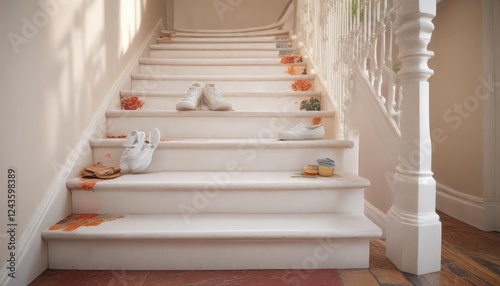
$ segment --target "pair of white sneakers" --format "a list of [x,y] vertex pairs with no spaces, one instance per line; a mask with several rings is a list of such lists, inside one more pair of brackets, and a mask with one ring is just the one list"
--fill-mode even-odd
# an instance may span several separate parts
[[209,110],[214,111],[228,111],[232,110],[232,104],[223,97],[220,92],[217,88],[215,84],[207,84],[202,88],[199,83],[192,83],[189,88],[186,96],[176,106],[177,111],[187,111],[199,109],[202,105],[206,105]]
[[145,133],[134,130],[130,132],[124,145],[125,149],[120,160],[120,167],[122,174],[131,173],[141,173],[150,165],[154,151],[160,142],[160,132],[156,127],[149,133],[149,137],[147,141],[145,139]]

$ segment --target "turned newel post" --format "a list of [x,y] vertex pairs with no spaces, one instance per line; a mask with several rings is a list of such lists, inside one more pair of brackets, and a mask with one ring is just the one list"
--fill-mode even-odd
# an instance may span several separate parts
[[427,63],[434,53],[427,49],[434,27],[431,21],[434,17],[436,12],[436,0],[399,0],[399,6],[396,24],[398,28],[396,35],[396,43],[399,48],[399,59],[402,63],[402,67],[398,74],[401,81],[403,93],[401,127],[400,160],[393,182],[393,205],[387,215],[386,235],[387,239],[387,257],[402,271],[419,275],[440,270],[441,252],[441,224],[435,211],[436,189],[436,182],[432,176],[431,163],[432,153],[429,120],[429,86],[428,79],[433,73]]

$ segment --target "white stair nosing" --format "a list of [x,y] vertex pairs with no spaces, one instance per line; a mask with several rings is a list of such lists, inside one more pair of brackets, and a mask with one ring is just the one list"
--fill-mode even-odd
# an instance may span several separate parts
[[267,111],[182,111],[148,110],[107,110],[106,115],[108,118],[113,117],[187,117],[207,117],[211,118],[220,117],[253,117],[292,118],[313,118],[317,117],[326,118],[332,118],[336,115],[334,111],[305,111],[289,112]]
[[[322,93],[318,91],[292,91],[288,92],[220,92],[225,97],[321,97]],[[179,92],[157,91],[128,90],[123,90],[119,93],[121,97],[129,97],[133,96],[142,97],[184,97],[186,94],[186,92]]]
[[257,37],[252,38],[248,38],[242,39],[245,37],[237,38],[189,38],[185,37],[177,38],[166,39],[159,37],[157,40],[158,44],[180,43],[185,44],[209,44],[214,43],[218,44],[241,43],[260,43],[264,44],[269,43],[293,43],[292,39],[264,39]]
[[268,47],[260,48],[255,47],[251,48],[240,47],[242,48],[234,47],[230,47],[226,48],[222,47],[211,47],[203,48],[194,46],[192,47],[170,47],[167,45],[163,45],[163,44],[150,45],[150,50],[172,50],[195,51],[206,51],[204,50],[211,51],[267,51],[290,52],[299,52],[299,49],[291,47],[275,48],[266,48]]
[[247,32],[222,32],[224,33],[216,32],[211,33],[205,32],[181,32],[162,30],[159,32],[163,35],[167,36],[173,32],[176,38],[183,37],[191,37],[208,38],[215,37],[219,38],[226,37],[230,38],[233,37],[245,37],[266,36],[290,35],[290,31],[280,30],[263,31]]
[[178,59],[156,58],[140,58],[140,64],[145,65],[160,65],[183,66],[250,66],[281,66],[285,67],[294,66],[305,66],[308,64],[300,62],[284,64],[280,63],[278,58],[251,58],[229,59],[225,58],[205,59]]
[[331,239],[340,238],[371,238],[380,236],[380,229],[361,213],[344,213],[340,214],[333,213],[329,214],[198,214],[191,217],[187,223],[181,215],[129,215],[125,214],[123,218],[103,222],[100,226],[81,227],[74,231],[70,232],[59,230],[46,230],[42,232],[42,236],[46,241],[69,240],[184,240],[189,239],[196,240],[200,239],[209,240],[284,240],[327,238]]
[[[273,149],[324,148],[354,148],[354,142],[347,140],[309,140],[287,141],[283,141],[275,139],[173,139],[168,141],[160,141],[157,148],[160,149],[164,148],[171,149],[229,149],[240,148],[243,146],[254,146],[258,145],[260,148]],[[92,148],[121,148],[127,139],[116,139],[91,139],[89,143]]]
[[[215,171],[167,171],[165,172],[160,172],[137,174],[127,174],[111,180],[103,180],[98,182],[93,186],[92,191],[96,192],[100,191],[126,189],[126,190],[139,189],[143,191],[153,191],[157,190],[162,191],[174,190],[179,191],[191,191],[195,189],[202,189],[210,185],[215,185],[219,186],[220,191],[234,191],[238,190],[247,191],[268,191],[273,190],[280,191],[301,190],[299,191],[316,190],[338,190],[361,189],[368,188],[371,182],[361,177],[341,171],[336,171],[336,175],[332,177],[300,178],[294,177],[299,172],[285,171],[270,171],[266,172],[244,171],[233,174],[230,181],[224,182],[223,187],[220,187],[221,182],[216,182],[213,176],[219,173]],[[71,190],[82,190],[82,182],[80,178],[74,178],[67,181],[67,188]]]
[[205,76],[207,75],[192,76],[178,75],[180,76],[172,75],[144,74],[132,74],[132,80],[145,80],[168,81],[230,81],[278,81],[287,80],[291,81],[304,80],[313,80],[317,77],[314,75],[291,75],[275,76],[277,75],[269,76],[233,76],[229,75],[225,76]]

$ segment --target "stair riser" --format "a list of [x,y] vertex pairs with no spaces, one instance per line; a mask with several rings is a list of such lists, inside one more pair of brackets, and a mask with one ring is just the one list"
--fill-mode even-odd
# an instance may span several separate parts
[[72,190],[73,213],[80,214],[176,214],[182,215],[187,224],[195,216],[201,213],[295,213],[344,213],[363,212],[364,206],[364,191],[360,189],[312,190],[233,190],[227,187],[232,177],[229,172],[213,172],[213,183],[189,191],[179,191],[174,188],[166,190],[148,191],[142,189],[104,190],[95,191]]
[[175,37],[167,39],[158,38],[158,43],[173,43],[182,42],[205,43],[217,43],[240,42],[260,42],[289,41],[291,37],[287,36],[262,36],[260,37],[230,37],[232,38],[224,37],[201,38],[197,37]]
[[[282,76],[288,74],[289,67],[283,65],[251,66],[253,65],[229,66],[199,66],[187,65],[183,66],[165,65],[141,65],[140,70],[140,74],[153,74],[176,75],[209,75],[216,76],[220,75],[243,76],[252,76],[271,75]],[[296,66],[295,71],[297,75],[305,70],[305,66]]]
[[[300,104],[302,100],[307,100],[311,97],[293,97],[289,96],[277,97],[272,96],[266,97],[247,97],[237,96],[233,97],[229,96],[225,96],[226,99],[231,102],[234,110],[243,111],[253,111],[257,110],[264,111],[271,111],[280,109],[290,111],[300,111]],[[142,110],[176,110],[176,104],[182,100],[183,96],[167,96],[163,97],[153,96],[143,96],[139,97],[144,103]]]
[[[49,242],[49,269],[114,270],[219,270],[244,269],[300,269],[309,273],[321,268],[332,269],[367,268],[369,259],[369,238],[338,239],[332,238],[312,238],[308,239],[286,240],[138,240],[81,240],[53,241]],[[289,281],[295,279],[300,282],[300,276],[290,272],[283,276],[283,281]]]
[[[234,165],[243,171],[272,171],[283,170],[298,171],[302,170],[303,166],[309,164],[314,164],[316,159],[321,158],[335,158],[338,170],[343,168],[342,160],[343,156],[343,149],[325,148],[270,149],[262,149],[265,147],[259,145],[251,146],[243,146],[233,149],[193,149],[189,148],[183,149],[178,149],[158,148],[155,152],[151,164],[146,172],[167,171],[224,171]],[[94,162],[101,162],[106,165],[113,166],[118,166],[123,150],[122,148],[94,148]]]
[[[265,139],[277,139],[278,132],[287,130],[299,123],[303,122],[307,123],[312,121],[311,117],[297,118],[278,117],[278,116],[270,118],[266,117],[247,118],[243,117],[153,117],[108,117],[107,124],[108,136],[114,136],[127,135],[132,130],[139,130],[147,132],[155,128],[159,129],[163,138],[202,139],[246,139],[250,138]],[[322,121],[325,127],[326,139],[334,139],[334,122],[333,118],[323,118]],[[197,112],[195,111],[186,111],[189,112]]]
[[182,58],[193,59],[216,58],[279,58],[280,55],[286,55],[277,50],[212,50],[214,51],[206,50],[196,50],[191,51],[187,50],[150,50],[150,57],[155,58]]
[[156,45],[155,48],[159,46],[164,49],[185,49],[189,50],[204,49],[208,50],[231,49],[266,49],[287,48],[291,48],[293,43],[284,41],[282,42],[256,43],[194,43],[175,43],[175,42]]
[[288,80],[278,80],[262,81],[250,80],[246,81],[240,80],[229,80],[225,81],[217,80],[207,80],[204,82],[199,81],[194,78],[191,80],[136,80],[132,80],[132,89],[142,91],[158,91],[181,92],[186,92],[189,86],[194,82],[199,82],[202,86],[206,83],[213,83],[217,85],[218,89],[222,92],[239,92],[243,91],[248,92],[288,92],[293,91],[291,86],[296,81],[292,79]]
[[[273,30],[258,31],[248,32],[218,32],[214,33],[194,32],[175,32],[175,37],[178,38],[185,38],[183,37],[192,38],[226,38],[245,37],[249,38],[258,37],[279,36],[277,37],[288,36],[290,35],[290,33],[282,30],[273,29]],[[168,35],[168,33],[163,33],[162,31],[162,35]]]

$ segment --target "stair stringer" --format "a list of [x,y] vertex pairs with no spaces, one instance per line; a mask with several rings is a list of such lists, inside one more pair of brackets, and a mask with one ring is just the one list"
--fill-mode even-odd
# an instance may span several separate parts
[[106,110],[120,106],[120,91],[131,87],[131,79],[130,75],[139,71],[139,59],[148,56],[150,45],[156,43],[156,37],[165,26],[164,20],[160,19],[136,53],[130,60],[108,92],[87,127],[83,132],[80,139],[69,153],[64,164],[54,163],[51,167],[58,171],[56,177],[52,183],[17,244],[17,268],[23,271],[16,271],[16,277],[12,278],[8,276],[9,271],[7,267],[7,263],[3,263],[0,273],[0,285],[26,285],[48,267],[48,256],[47,245],[42,239],[41,232],[71,213],[71,195],[66,185],[69,178],[78,177],[82,169],[93,162],[93,156],[90,144],[91,139],[101,138],[106,135],[107,130],[106,123]]
[[400,134],[399,130],[387,114],[383,105],[377,100],[375,90],[361,70],[355,68],[353,76],[354,88],[349,121],[350,129],[358,130],[362,135],[359,140],[359,166],[359,174],[372,182],[367,190],[365,198],[365,214],[384,231],[386,214],[392,204],[393,198],[392,194],[393,192],[392,182],[395,171],[399,163],[399,150]]

